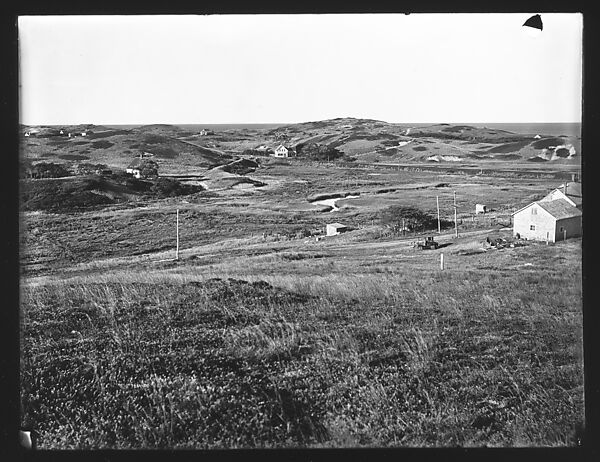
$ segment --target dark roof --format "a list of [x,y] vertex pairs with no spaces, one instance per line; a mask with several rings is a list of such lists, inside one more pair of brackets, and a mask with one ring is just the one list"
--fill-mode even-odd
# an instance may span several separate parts
[[556,220],[570,218],[582,215],[582,212],[564,199],[559,199],[551,201],[540,201],[535,203],[552,215]]
[[[580,205],[582,201],[582,197],[581,184],[576,182],[566,182],[566,196],[578,205]],[[562,186],[558,188],[561,192],[564,192],[564,185],[560,185]]]
[[145,159],[136,158],[129,164],[127,168],[139,168],[145,160]]

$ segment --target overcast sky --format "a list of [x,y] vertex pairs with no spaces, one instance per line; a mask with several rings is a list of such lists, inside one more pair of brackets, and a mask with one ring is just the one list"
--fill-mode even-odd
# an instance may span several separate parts
[[523,24],[532,14],[415,14],[151,16],[30,16],[19,18],[21,74],[21,122],[25,124],[274,123],[292,123],[340,117],[372,118],[392,122],[577,122],[581,121],[582,75],[582,16],[578,14],[541,14],[545,29],[537,37],[527,33]]

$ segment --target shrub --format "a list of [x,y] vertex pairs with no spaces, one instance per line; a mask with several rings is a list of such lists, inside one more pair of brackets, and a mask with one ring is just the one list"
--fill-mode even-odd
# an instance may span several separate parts
[[39,162],[31,167],[30,174],[31,178],[37,178],[35,179],[46,178],[57,178],[61,177],[70,176],[70,172],[62,165],[53,163]]
[[108,166],[104,164],[93,164],[84,162],[79,164],[75,168],[75,174],[79,175],[102,174],[108,172]]
[[248,149],[247,149],[242,152],[243,155],[252,156],[268,156],[272,153],[275,152],[271,149],[264,150]]
[[[401,232],[403,224],[409,230],[413,231],[422,230],[430,230],[437,229],[437,217],[436,217],[416,208],[397,205],[393,205],[382,211],[381,216],[382,223],[388,225],[395,232]],[[448,227],[452,224],[446,220],[440,220],[441,227]]]
[[165,178],[160,178],[151,186],[150,190],[152,194],[162,197],[168,197],[184,195],[193,193],[203,189],[201,186],[185,185],[176,180]]
[[344,153],[333,147],[318,144],[313,142],[305,143],[298,144],[296,148],[298,156],[308,157],[312,159],[325,161],[329,161],[334,160],[340,158],[344,156]]
[[154,178],[158,177],[158,171],[159,167],[157,163],[152,160],[146,159],[142,161],[142,162],[139,168],[141,177],[144,178]]

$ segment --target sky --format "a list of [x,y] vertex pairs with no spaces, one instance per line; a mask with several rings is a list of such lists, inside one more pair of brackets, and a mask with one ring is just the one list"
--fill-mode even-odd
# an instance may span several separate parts
[[541,13],[544,29],[537,35],[522,24],[534,13],[448,14],[413,14],[242,15],[84,16],[20,16],[18,21],[20,68],[20,119],[22,124],[144,124],[295,123],[341,117],[371,118],[394,123],[439,122],[522,123],[581,122],[583,15],[576,13]]

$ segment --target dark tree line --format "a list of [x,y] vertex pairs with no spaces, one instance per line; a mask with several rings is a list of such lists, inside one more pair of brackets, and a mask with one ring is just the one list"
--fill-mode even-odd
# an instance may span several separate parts
[[[401,233],[403,229],[410,232],[415,232],[437,230],[437,216],[428,213],[414,207],[398,205],[393,205],[382,211],[381,216],[381,222],[390,227],[395,233]],[[447,228],[452,226],[452,222],[441,218],[440,222],[441,228]]]
[[296,151],[298,156],[305,157],[316,160],[325,161],[332,161],[343,157],[344,153],[333,147],[325,145],[320,145],[313,142],[307,143],[301,143],[296,146]]

